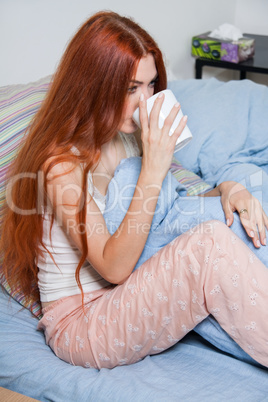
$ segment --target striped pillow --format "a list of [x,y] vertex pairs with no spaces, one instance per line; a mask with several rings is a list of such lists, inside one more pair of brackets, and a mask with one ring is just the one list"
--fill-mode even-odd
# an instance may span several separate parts
[[[10,164],[16,156],[22,142],[25,131],[30,123],[32,118],[37,111],[47,91],[51,77],[50,75],[36,82],[25,85],[20,85],[8,86],[0,88],[0,231],[1,226],[5,197],[6,175]],[[189,195],[196,195],[205,192],[211,188],[195,174],[187,170],[174,158],[171,167],[171,171],[178,181],[185,185]],[[23,306],[29,309],[33,314],[39,318],[41,317],[41,307],[39,301],[33,300],[27,303],[25,297],[20,289],[11,290],[1,270],[0,264],[0,282],[10,295]]]
[[211,186],[202,180],[199,176],[192,172],[184,168],[177,159],[173,158],[172,163],[170,169],[171,172],[177,180],[185,186],[187,190],[187,195],[192,196],[203,194],[210,190],[211,190]]
[[[24,133],[34,115],[38,109],[47,91],[51,77],[51,75],[38,81],[24,85],[18,85],[8,86],[0,88],[0,229],[1,231],[3,209],[4,207],[5,197],[6,175],[10,164],[15,157],[23,140]],[[10,295],[21,304],[31,310],[34,315],[41,317],[40,302],[32,301],[27,304],[25,298],[19,288],[11,292],[10,288],[1,270],[0,265],[0,282]]]

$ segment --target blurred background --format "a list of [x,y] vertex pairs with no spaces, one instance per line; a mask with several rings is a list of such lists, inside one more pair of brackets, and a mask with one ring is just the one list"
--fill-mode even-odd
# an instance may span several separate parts
[[[268,35],[268,0],[134,0],[130,1],[120,0],[0,0],[0,86],[34,81],[40,78],[53,73],[68,42],[80,26],[91,14],[101,10],[113,10],[123,15],[132,17],[152,35],[159,45],[164,55],[169,79],[186,79],[195,77],[194,59],[191,55],[191,40],[192,36],[213,30],[223,23],[229,23],[235,26],[245,33]],[[203,72],[203,78],[215,77],[224,81],[238,78],[238,72],[204,67]],[[247,73],[247,78],[252,78],[256,82],[267,84],[267,77],[260,74]]]

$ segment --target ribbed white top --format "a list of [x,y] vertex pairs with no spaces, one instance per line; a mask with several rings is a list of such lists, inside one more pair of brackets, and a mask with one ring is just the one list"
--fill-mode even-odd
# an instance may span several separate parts
[[[56,300],[60,298],[80,293],[75,277],[75,272],[81,256],[81,253],[64,231],[55,218],[53,223],[50,236],[51,219],[49,214],[44,213],[43,220],[43,241],[47,250],[43,249],[43,255],[38,257],[37,261],[37,265],[39,269],[38,276],[38,283],[40,294],[41,302],[48,302]],[[80,279],[83,290],[86,293],[105,287],[109,285],[95,270],[87,260],[82,267],[80,273]],[[119,133],[125,148],[127,157],[135,156],[139,155],[139,150],[134,136]],[[94,200],[103,214],[106,201],[106,196],[102,195],[97,188],[92,185],[92,179],[89,174],[89,190]]]

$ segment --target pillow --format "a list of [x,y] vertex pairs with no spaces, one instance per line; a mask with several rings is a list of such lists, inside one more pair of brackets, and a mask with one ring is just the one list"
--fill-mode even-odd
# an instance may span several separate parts
[[[23,85],[17,85],[7,86],[0,88],[0,174],[0,229],[1,231],[3,209],[5,200],[5,196],[6,174],[12,161],[15,157],[23,140],[25,132],[32,118],[37,111],[47,91],[51,77],[50,75],[35,82]],[[41,312],[40,303],[33,301],[27,304],[23,293],[18,289],[11,292],[10,288],[1,270],[1,260],[0,263],[0,282],[9,294],[22,305],[28,308],[37,317],[41,317]]]
[[[18,152],[27,128],[45,96],[52,76],[48,76],[36,82],[30,83],[26,85],[20,85],[8,86],[0,88],[0,125],[1,129],[0,148],[0,231],[5,198],[5,191],[6,179],[5,177],[11,162]],[[170,169],[173,174],[187,189],[188,195],[195,195],[203,193],[209,190],[210,186],[203,181],[195,174],[187,170],[174,158]],[[41,318],[41,304],[33,299],[28,302],[19,287],[12,292],[1,270],[1,259],[0,261],[0,282],[7,292],[19,303],[31,311],[36,317]]]
[[210,190],[211,190],[211,186],[201,179],[199,176],[192,172],[184,168],[178,160],[174,157],[171,165],[170,170],[173,175],[178,181],[179,182],[185,186],[187,190],[187,195],[192,196],[203,194]]

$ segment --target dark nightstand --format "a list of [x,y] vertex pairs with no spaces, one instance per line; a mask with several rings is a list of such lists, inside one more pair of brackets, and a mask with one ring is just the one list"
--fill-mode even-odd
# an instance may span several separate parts
[[251,72],[264,74],[268,74],[268,36],[249,34],[245,33],[244,36],[255,39],[255,53],[254,58],[236,64],[236,63],[214,60],[203,58],[197,58],[195,62],[196,73],[195,78],[200,79],[202,78],[202,70],[203,66],[215,67],[240,71],[240,79],[246,79],[246,72]]

